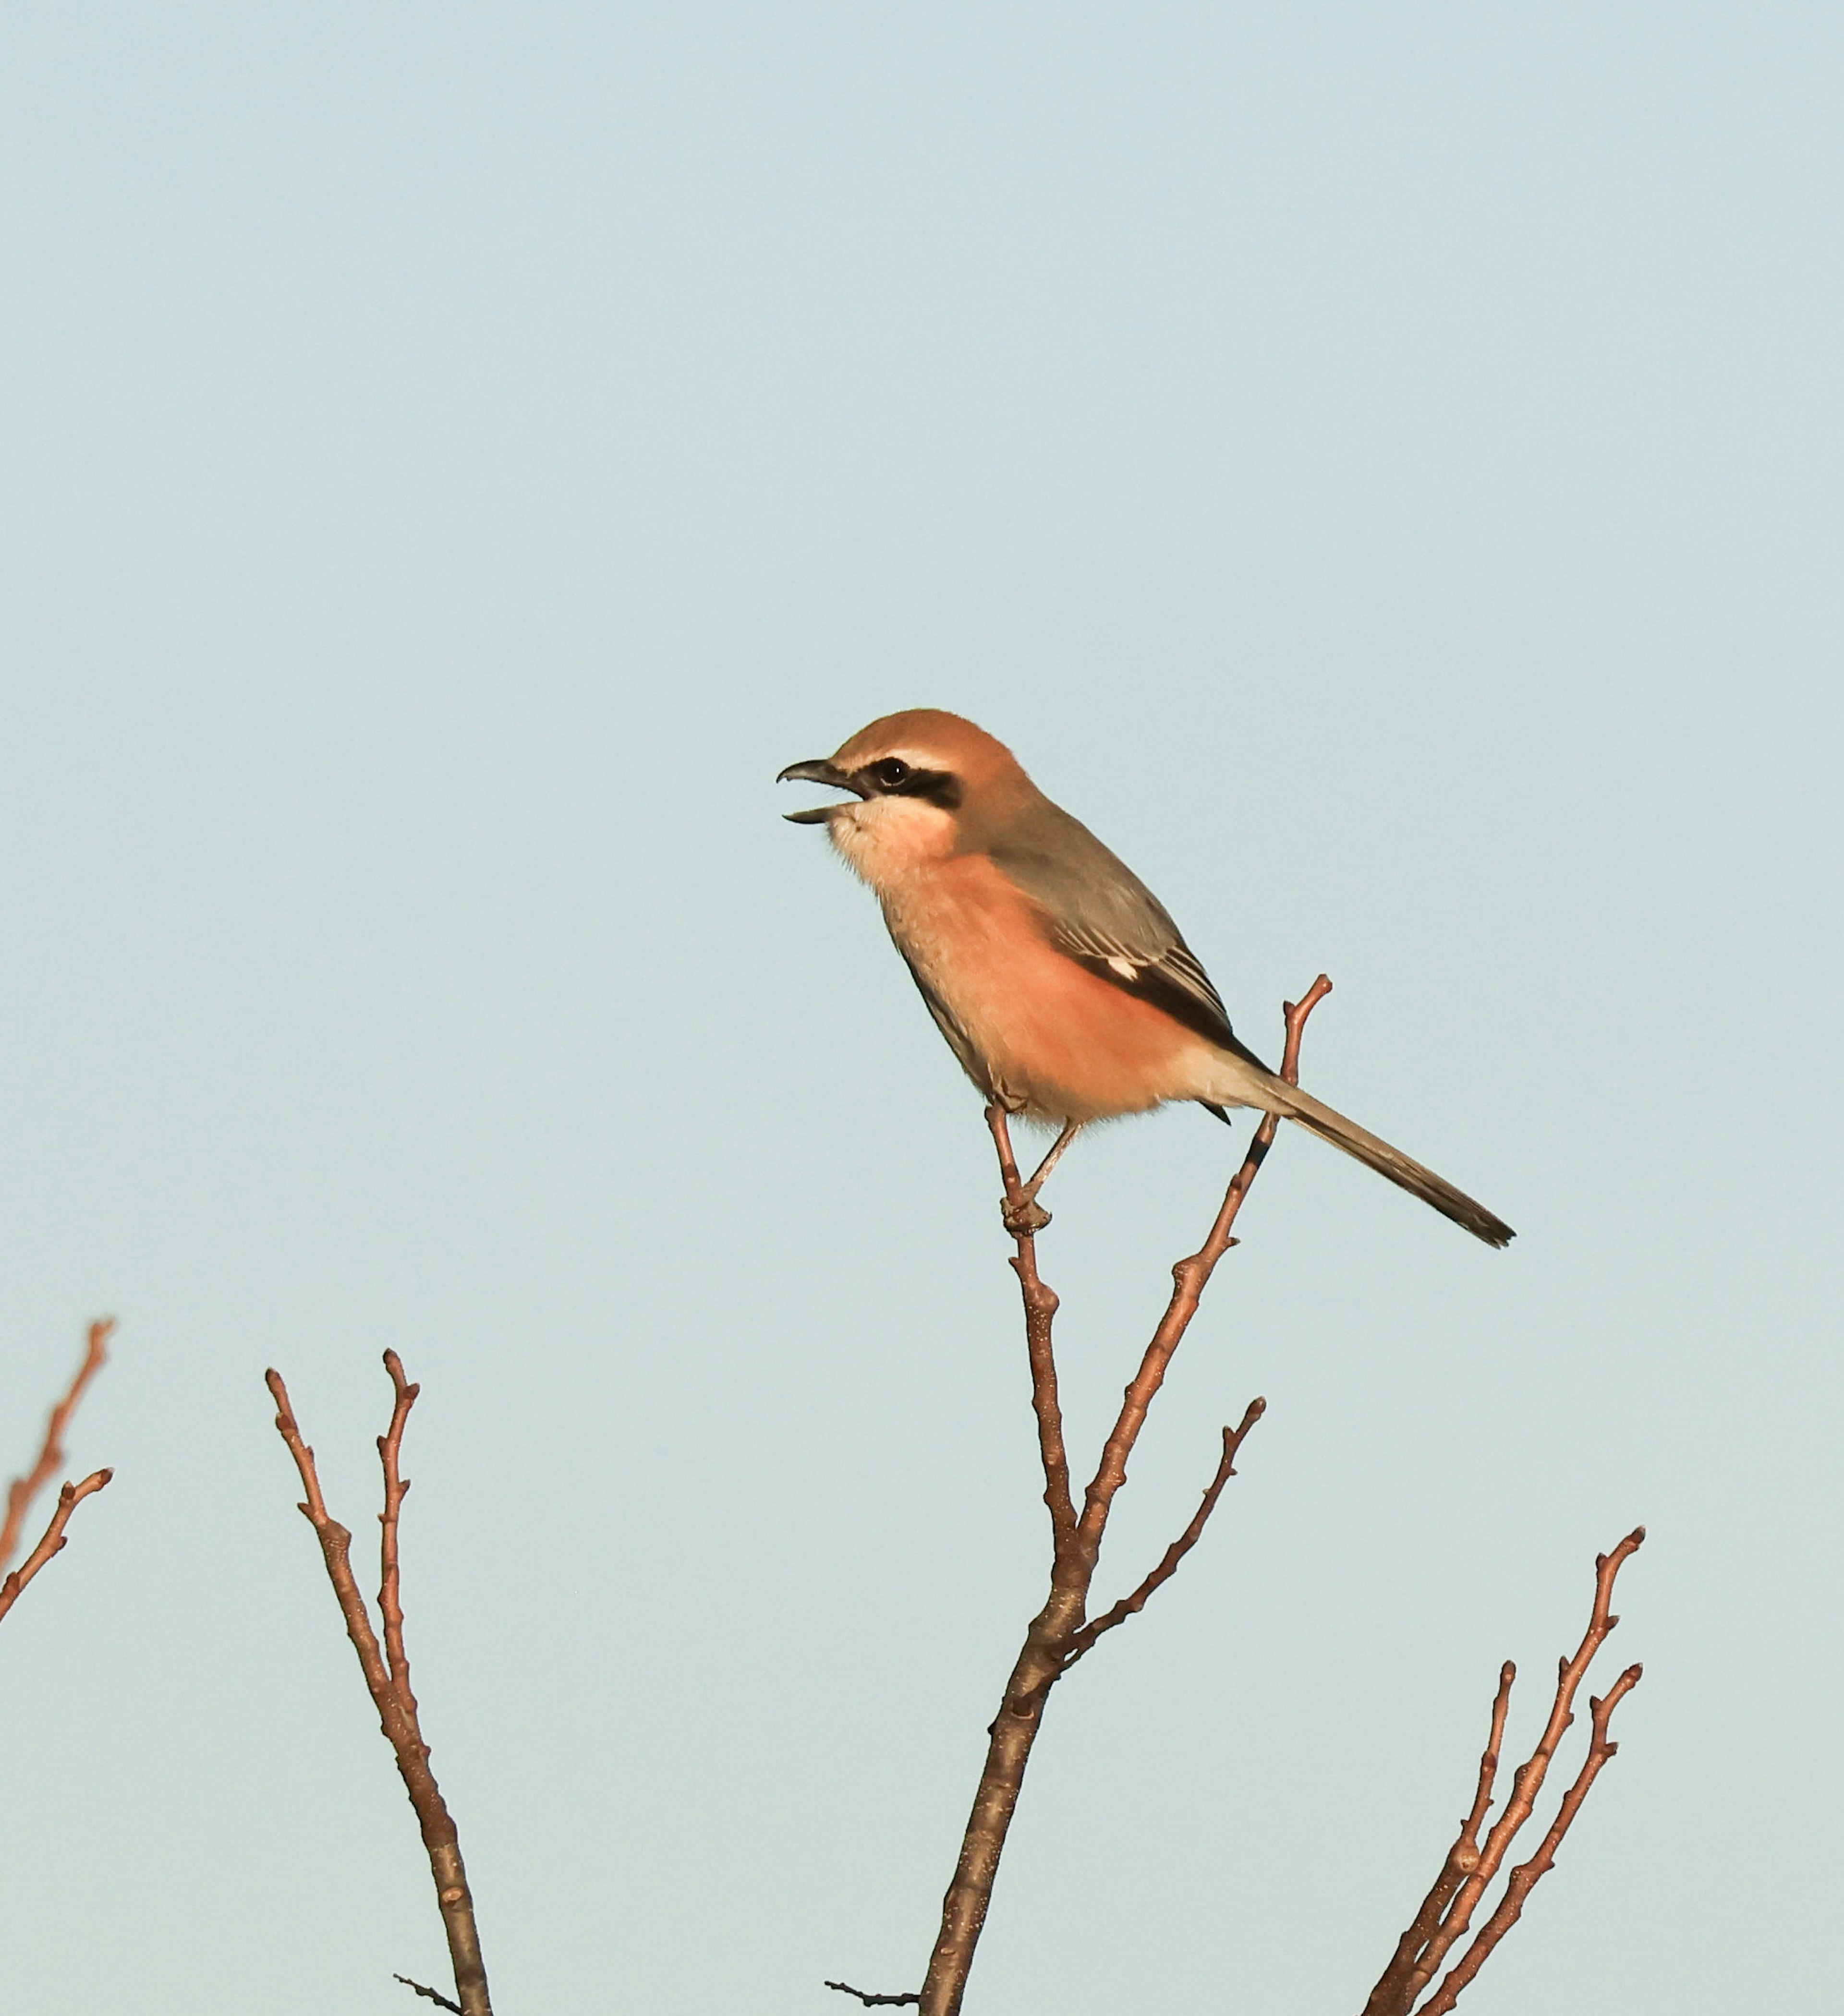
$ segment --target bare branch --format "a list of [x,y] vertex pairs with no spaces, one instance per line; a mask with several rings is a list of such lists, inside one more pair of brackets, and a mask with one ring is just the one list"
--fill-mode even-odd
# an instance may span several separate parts
[[[1086,1624],[1086,1607],[1114,1499],[1125,1481],[1126,1464],[1151,1406],[1216,1264],[1234,1243],[1230,1229],[1277,1130],[1277,1117],[1264,1117],[1225,1195],[1203,1247],[1174,1267],[1172,1294],[1124,1400],[1078,1517],[1072,1503],[1051,1335],[1057,1298],[1037,1273],[1034,1235],[1049,1221],[1018,1175],[1004,1106],[995,1100],[986,1110],[1006,1193],[1002,1217],[1017,1248],[1012,1264],[1020,1281],[1053,1550],[1050,1593],[1028,1631],[989,1732],[989,1749],[919,2001],[925,2016],[957,2016],[1023,1777],[1050,1690],[1068,1667]],[[1081,1645],[1085,1652],[1097,1635],[1143,1604],[1195,1543],[1228,1477],[1234,1449],[1226,1448],[1223,1467],[1190,1526],[1118,1616],[1111,1613]],[[1321,974],[1299,1003],[1284,1003],[1287,1032],[1283,1076],[1296,1083],[1300,1040],[1307,1018],[1331,985]],[[1259,1408],[1234,1434],[1238,1442]]]
[[996,1100],[986,1107],[985,1117],[999,1155],[1007,1206],[1014,1220],[1017,1253],[1011,1264],[1020,1281],[1025,1318],[1027,1348],[1045,1483],[1044,1500],[1051,1517],[1053,1546],[1060,1554],[1074,1531],[1075,1520],[1052,1341],[1052,1327],[1060,1300],[1036,1273],[1034,1236],[1027,1213],[1037,1209],[1024,1192],[1013,1152],[1006,1109]]
[[[1435,1884],[1366,2005],[1365,2016],[1407,2016],[1457,1941],[1466,1934],[1481,1897],[1497,1874],[1512,1842],[1529,1819],[1561,1739],[1573,1721],[1573,1701],[1593,1660],[1619,1620],[1610,1607],[1615,1579],[1645,1538],[1642,1526],[1597,1560],[1596,1593],[1588,1627],[1574,1656],[1561,1658],[1555,1693],[1546,1726],[1529,1759],[1514,1773],[1511,1797],[1481,1848],[1477,1836],[1489,1803],[1514,1669],[1508,1662],[1503,1669],[1474,1804]],[[1443,2016],[1520,1913],[1528,1894],[1553,1863],[1554,1852],[1601,1767],[1616,1751],[1605,1734],[1612,1710],[1637,1683],[1642,1670],[1637,1665],[1623,1673],[1604,1701],[1590,1701],[1593,1735],[1588,1757],[1536,1856],[1513,1871],[1498,1908],[1417,2015]]]
[[[1201,1248],[1173,1267],[1174,1287],[1168,1307],[1143,1358],[1140,1371],[1125,1390],[1120,1413],[1087,1492],[1078,1532],[1085,1545],[1098,1551],[1114,1497],[1125,1481],[1128,1461],[1147,1415],[1216,1265],[1233,1244],[1231,1228],[1277,1133],[1279,1116],[1269,1114],[1261,1122]],[[1287,1037],[1281,1075],[1289,1084],[1297,1083],[1300,1039],[1312,1010],[1332,990],[1329,979],[1321,974],[1299,1003],[1284,1003]]]
[[1493,1708],[1488,1744],[1482,1758],[1474,1803],[1435,1880],[1416,1917],[1402,1937],[1391,1962],[1367,2003],[1364,2016],[1396,2016],[1408,2006],[1403,1996],[1414,1971],[1460,1885],[1478,1865],[1478,1832],[1490,1806],[1512,1687],[1517,1674],[1514,1665],[1508,1660],[1503,1665]]
[[454,2016],[465,2016],[459,2005],[435,1989],[423,1985],[401,1975],[394,1975],[393,1978],[403,1985],[409,1986],[417,1996],[432,2000],[442,2008],[454,2013]]
[[6,1615],[26,1586],[31,1582],[40,1571],[67,1543],[64,1531],[77,1503],[106,1487],[113,1476],[113,1470],[105,1469],[94,1472],[78,1483],[65,1482],[60,1490],[58,1503],[43,1537],[20,1568],[7,1574],[0,1585],[0,1619]]
[[913,1992],[891,1994],[879,1994],[861,1990],[841,1982],[828,1981],[822,1984],[827,1989],[853,1996],[866,2006],[902,2006],[918,2004],[920,2000],[919,1993]]
[[380,1586],[379,1603],[384,1627],[384,1652],[391,1679],[409,1715],[415,1716],[417,1706],[409,1683],[408,1661],[404,1644],[398,1539],[402,1503],[409,1486],[400,1473],[401,1448],[409,1412],[420,1388],[406,1381],[400,1359],[394,1351],[387,1350],[383,1359],[394,1388],[395,1402],[390,1429],[376,1443],[384,1477],[384,1509],[380,1514]]
[[1460,1993],[1519,1917],[1529,1892],[1554,1865],[1556,1852],[1603,1766],[1617,1753],[1618,1745],[1608,1739],[1608,1727],[1613,1710],[1641,1679],[1643,1668],[1637,1663],[1623,1671],[1604,1699],[1590,1697],[1592,1735],[1590,1750],[1576,1778],[1562,1800],[1558,1815],[1535,1856],[1512,1870],[1504,1899],[1464,1955],[1442,1980],[1435,1994],[1423,2004],[1418,2016],[1448,2016]]
[[52,1409],[39,1453],[31,1471],[14,1479],[8,1489],[4,1521],[0,1523],[0,1571],[9,1566],[17,1552],[24,1522],[38,1495],[63,1467],[66,1458],[62,1438],[88,1384],[106,1359],[106,1345],[117,1327],[113,1319],[104,1318],[92,1322],[88,1328],[85,1355],[63,1396]]
[[1117,1602],[1106,1614],[1083,1626],[1072,1637],[1064,1671],[1089,1651],[1100,1636],[1142,1610],[1151,1593],[1174,1575],[1180,1561],[1197,1543],[1227,1481],[1237,1474],[1233,1466],[1242,1442],[1266,1409],[1266,1399],[1258,1397],[1250,1402],[1238,1427],[1225,1426],[1222,1431],[1223,1454],[1216,1474],[1205,1491],[1198,1510],[1179,1538],[1169,1546],[1160,1561],[1131,1594]]
[[281,1374],[272,1369],[265,1377],[278,1407],[276,1425],[294,1458],[308,1498],[301,1506],[320,1543],[324,1564],[368,1687],[416,1816],[430,1862],[455,1971],[460,2016],[492,2016],[488,1987],[456,1829],[430,1766],[428,1747],[423,1742],[403,1646],[398,1559],[398,1525],[405,1486],[398,1470],[403,1431],[419,1388],[405,1382],[394,1352],[384,1355],[396,1395],[391,1429],[378,1442],[386,1489],[381,1546],[385,1645],[381,1648],[350,1564],[350,1532],[332,1517],[324,1502],[312,1450],[301,1437]]

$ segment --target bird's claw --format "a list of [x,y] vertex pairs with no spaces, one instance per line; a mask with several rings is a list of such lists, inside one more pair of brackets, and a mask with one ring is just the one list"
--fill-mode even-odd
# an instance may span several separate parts
[[1010,1197],[1001,1200],[1001,1220],[1008,1234],[1018,1238],[1031,1237],[1046,1228],[1052,1221],[1052,1215],[1039,1205],[1032,1197],[1025,1197],[1014,1202]]

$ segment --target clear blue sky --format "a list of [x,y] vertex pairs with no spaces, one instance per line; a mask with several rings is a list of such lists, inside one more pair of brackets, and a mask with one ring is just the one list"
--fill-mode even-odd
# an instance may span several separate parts
[[[976,1102],[816,834],[782,825],[781,765],[899,705],[945,705],[1007,740],[1175,911],[1258,1048],[1323,967],[1338,984],[1311,1031],[1306,1081],[1488,1201],[1522,1237],[1496,1255],[1303,1138],[1282,1145],[1143,1442],[1100,1589],[1136,1580],[1193,1506],[1220,1424],[1270,1402],[1204,1546],[1055,1700],[994,1908],[970,2015],[1356,2009],[1426,1882],[1468,1793],[1499,1662],[1522,1662],[1527,1733],[1597,1550],[1641,1520],[1607,1671],[1643,1658],[1621,1749],[1472,2016],[1835,2007],[1839,1938],[1838,926],[1843,31],[1835,7],[16,5],[0,23],[0,1338],[7,1449],[28,1452],[85,1319],[123,1320],[71,1452],[117,1481],[0,1633],[0,1883],[15,2016],[404,2016],[442,1963],[427,1874],[270,1427],[262,1369],[287,1373],[337,1510],[368,1544],[387,1345],[423,1381],[406,1537],[412,1654],[502,2007],[816,2016],[823,1976],[910,1985],[930,1937],[999,1685],[1045,1558],[1013,1286]],[[1085,1141],[1057,1179],[1043,1262],[1063,1297],[1072,1433],[1097,1433],[1235,1145],[1204,1117],[1175,1112]]]

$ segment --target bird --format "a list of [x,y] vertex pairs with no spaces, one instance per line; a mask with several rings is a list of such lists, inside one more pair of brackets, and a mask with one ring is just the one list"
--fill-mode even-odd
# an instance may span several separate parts
[[915,707],[874,719],[828,757],[789,764],[776,781],[809,781],[848,794],[836,802],[783,815],[791,823],[825,826],[836,852],[877,897],[889,934],[940,1031],[973,1085],[1007,1112],[1061,1129],[1027,1192],[1030,1198],[1081,1127],[1179,1102],[1195,1102],[1226,1123],[1229,1107],[1280,1115],[1331,1143],[1496,1248],[1515,1236],[1506,1222],[1432,1171],[1278,1075],[1235,1035],[1222,998],[1167,911],[1144,884],[1082,824],[1038,790],[1007,747],[970,720],[943,710]]

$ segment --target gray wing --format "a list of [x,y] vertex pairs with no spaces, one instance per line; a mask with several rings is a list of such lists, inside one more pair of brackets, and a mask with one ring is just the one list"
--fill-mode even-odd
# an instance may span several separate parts
[[1047,912],[1051,942],[1099,977],[1148,1001],[1211,1042],[1259,1065],[1261,1062],[1235,1036],[1221,998],[1165,908],[1135,874],[1080,823],[1046,800],[1012,824],[989,851],[996,865]]

